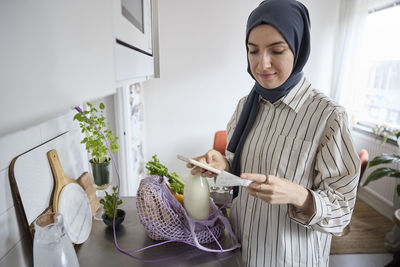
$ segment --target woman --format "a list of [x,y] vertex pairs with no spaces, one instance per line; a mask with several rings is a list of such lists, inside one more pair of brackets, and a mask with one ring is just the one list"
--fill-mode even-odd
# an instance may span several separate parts
[[[307,81],[302,72],[310,53],[310,40],[309,17],[306,7],[295,0],[272,0],[263,2],[249,15],[246,32],[246,44],[248,56],[248,72],[255,80],[255,84],[249,95],[239,101],[237,108],[227,126],[228,145],[225,158],[214,149],[195,159],[209,164],[215,168],[228,170],[244,179],[254,181],[246,188],[240,188],[237,197],[233,200],[230,217],[233,229],[242,243],[242,255],[244,263],[248,266],[328,266],[331,239],[332,235],[339,234],[350,221],[356,198],[360,162],[353,146],[347,123],[347,116],[344,109],[317,90]],[[191,173],[203,172],[203,176],[211,177],[216,176],[204,169],[194,168]]]

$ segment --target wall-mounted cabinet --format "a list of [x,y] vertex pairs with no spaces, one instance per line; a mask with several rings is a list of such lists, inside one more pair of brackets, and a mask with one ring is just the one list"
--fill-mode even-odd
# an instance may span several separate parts
[[158,33],[158,0],[114,0],[113,10],[114,16],[115,53],[116,80],[119,82],[143,80],[152,77],[159,77],[159,60]]

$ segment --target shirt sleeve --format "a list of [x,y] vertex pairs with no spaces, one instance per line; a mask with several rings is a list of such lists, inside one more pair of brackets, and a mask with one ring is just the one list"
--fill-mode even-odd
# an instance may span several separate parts
[[357,153],[354,147],[348,125],[347,114],[344,112],[334,112],[328,120],[328,122],[322,144],[316,156],[315,171],[312,188],[308,190],[312,193],[314,205],[314,213],[311,217],[304,214],[291,205],[289,208],[289,215],[291,219],[304,226],[318,231],[337,235],[341,233],[345,227],[349,224],[355,204],[360,170],[360,161]]

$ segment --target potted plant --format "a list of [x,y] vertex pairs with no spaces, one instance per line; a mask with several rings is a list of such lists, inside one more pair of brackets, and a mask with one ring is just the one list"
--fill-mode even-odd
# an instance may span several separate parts
[[[370,173],[363,185],[364,186],[368,185],[370,182],[386,177],[400,178],[400,169],[398,165],[397,168],[385,167],[381,167],[376,169]],[[377,156],[372,159],[368,164],[368,168],[376,166],[383,164],[386,164],[400,162],[400,150],[396,155],[395,153],[389,154],[385,153]],[[386,142],[388,137],[394,137],[397,141],[398,146],[400,146],[400,130],[396,129],[391,129],[385,126],[378,126],[373,132],[378,136],[382,136],[382,144]],[[396,189],[398,197],[400,195],[400,183]]]
[[114,185],[113,189],[113,193],[111,195],[107,192],[105,192],[105,197],[101,199],[100,198],[100,202],[103,206],[104,214],[103,212],[102,218],[105,224],[112,227],[113,225],[114,212],[116,207],[117,207],[116,217],[115,220],[115,224],[116,226],[120,225],[123,221],[125,217],[125,211],[121,209],[118,209],[118,206],[122,204],[122,200],[120,199],[116,202],[116,192],[118,187]]
[[[109,156],[107,146],[103,136],[89,120],[81,113],[77,113],[73,119],[78,121],[81,129],[85,136],[85,138],[80,142],[85,145],[86,149],[91,156],[90,162],[94,181],[98,189],[102,190],[108,187],[110,183],[110,164],[111,160]],[[103,102],[99,104],[98,108],[94,107],[90,102],[87,102],[88,110],[82,112],[96,125],[99,130],[103,132],[107,140],[110,149],[114,154],[119,147],[118,141],[118,137],[114,137],[113,133],[109,128],[109,126],[105,119],[104,114],[105,106]]]

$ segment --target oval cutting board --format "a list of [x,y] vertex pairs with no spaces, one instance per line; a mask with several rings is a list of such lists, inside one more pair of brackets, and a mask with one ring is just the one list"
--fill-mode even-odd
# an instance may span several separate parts
[[64,224],[67,232],[72,242],[76,244],[80,244],[87,240],[91,230],[92,222],[92,215],[90,207],[89,201],[85,192],[79,184],[73,183],[68,183],[62,190],[59,196],[58,207],[58,212],[64,215]]
[[74,180],[66,176],[63,170],[57,154],[56,150],[50,150],[47,154],[48,158],[53,174],[55,181],[55,186],[53,196],[53,211],[62,213],[64,218],[65,227],[69,237],[74,244],[79,244],[85,242],[89,235],[92,225],[92,212],[88,198],[85,192],[79,184]]

